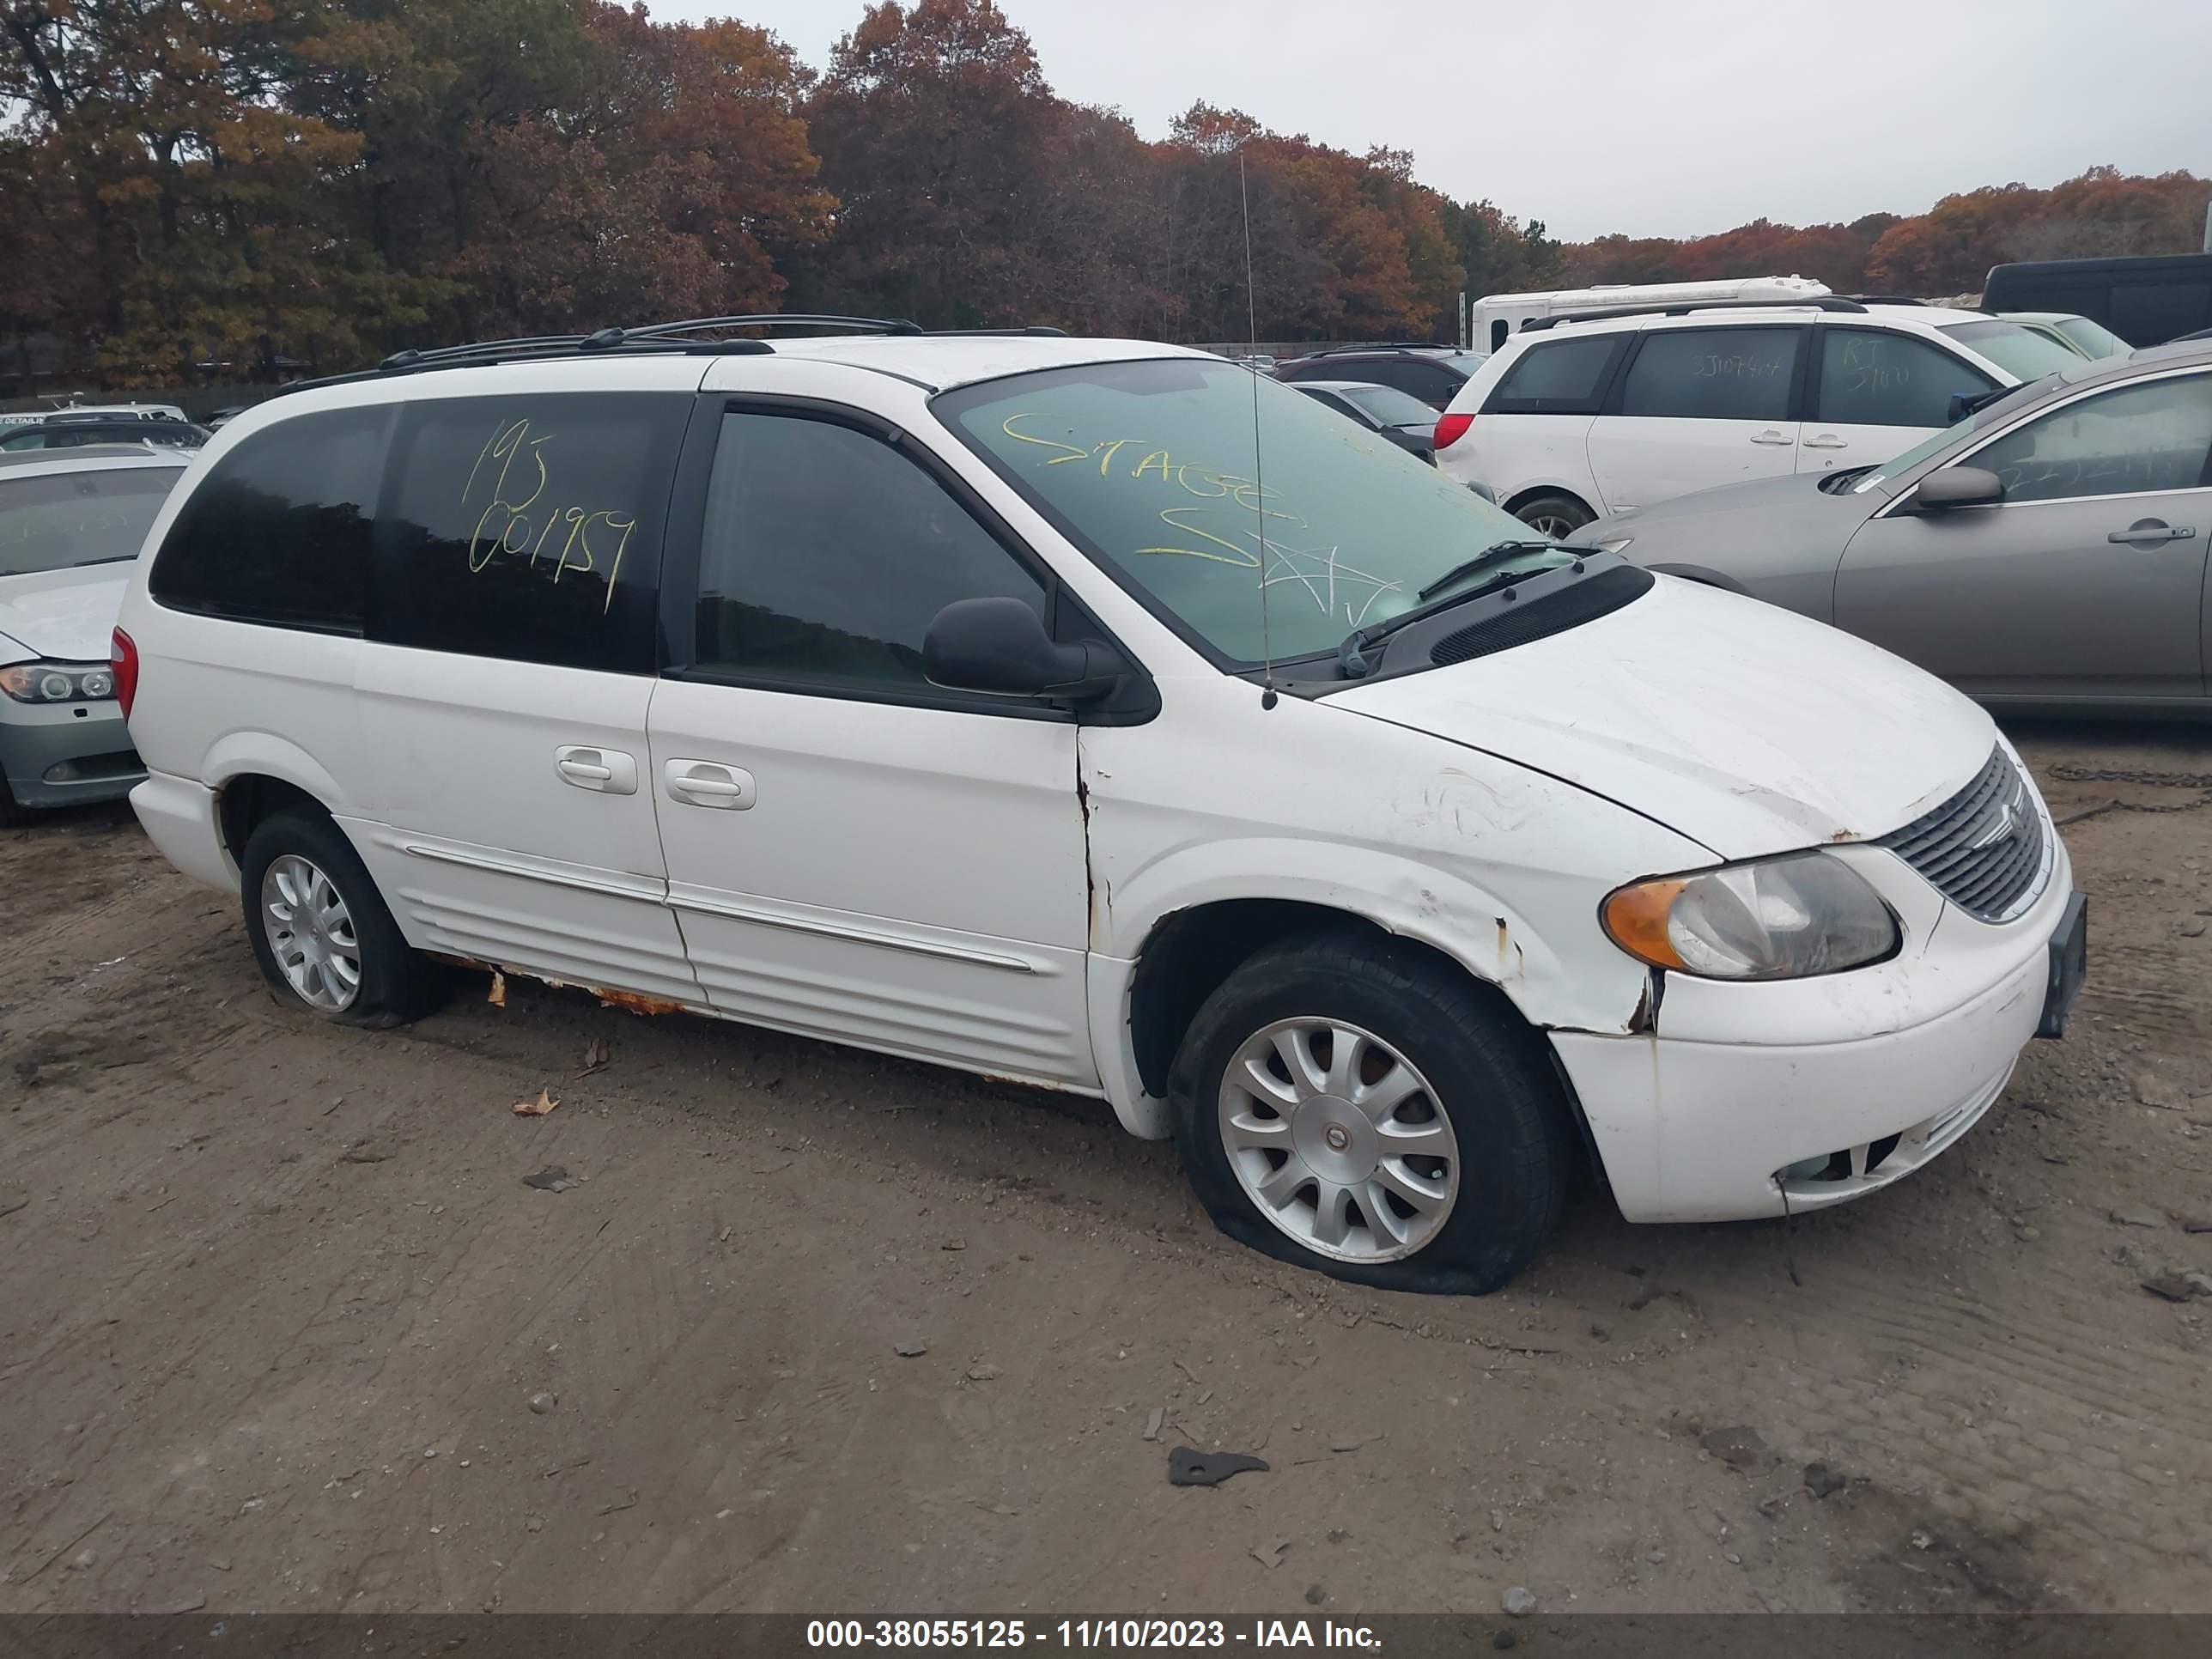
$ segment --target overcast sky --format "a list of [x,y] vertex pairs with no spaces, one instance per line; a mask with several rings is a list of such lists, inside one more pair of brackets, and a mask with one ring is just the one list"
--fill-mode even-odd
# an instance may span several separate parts
[[[1195,99],[1244,110],[1268,126],[1357,151],[1380,143],[1413,150],[1419,179],[1460,198],[1485,197],[1569,240],[1611,232],[1685,236],[1723,229],[1761,216],[1796,223],[1847,221],[1870,211],[1918,212],[1948,192],[1994,181],[2045,185],[2105,161],[2130,172],[2212,171],[2212,0],[1000,0],[1001,9],[1034,40],[1048,81],[1066,99],[1119,106],[1151,138]],[[864,10],[860,0],[647,0],[662,21],[732,15],[772,29],[817,68]]]

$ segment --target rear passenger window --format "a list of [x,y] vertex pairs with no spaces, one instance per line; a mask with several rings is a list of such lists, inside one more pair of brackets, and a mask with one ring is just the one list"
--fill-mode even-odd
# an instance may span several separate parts
[[1346,368],[1346,378],[1389,386],[1431,404],[1448,403],[1462,382],[1461,377],[1437,366],[1410,359],[1399,361],[1383,360],[1358,363]]
[[605,671],[645,673],[656,672],[657,578],[673,469],[691,401],[687,396],[650,393],[569,394],[427,401],[407,407],[392,442],[384,510],[379,519],[368,636],[383,643]]
[[1815,419],[1825,423],[1941,428],[1952,424],[1949,405],[1954,394],[1976,394],[1993,388],[1990,379],[1944,350],[1908,336],[1872,331],[1831,329],[1825,331]]
[[1622,386],[1620,410],[1622,416],[1779,422],[1790,418],[1795,370],[1806,331],[1799,327],[1747,329],[1682,328],[1648,332]]
[[192,493],[167,536],[149,577],[150,596],[169,607],[237,620],[323,632],[358,634],[363,626],[373,520],[393,410],[380,405],[300,416],[243,440]]
[[1528,347],[1492,390],[1484,412],[1564,413],[1595,413],[1616,352],[1625,337],[1616,334],[1548,341]]
[[848,688],[854,692],[926,690],[921,646],[938,611],[954,600],[1006,595],[1024,600],[1050,624],[1047,588],[922,468],[876,437],[845,426],[799,416],[735,412],[725,415],[708,495],[702,542],[696,663],[702,668]]

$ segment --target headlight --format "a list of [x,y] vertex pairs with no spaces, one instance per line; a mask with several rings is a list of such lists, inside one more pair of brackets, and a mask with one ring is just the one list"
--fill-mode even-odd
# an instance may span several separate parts
[[1593,544],[1598,550],[1618,555],[1631,545],[1635,538],[1632,535],[1622,535],[1601,539]]
[[1842,860],[1816,851],[1624,886],[1607,896],[1601,909],[1606,932],[1627,954],[1651,965],[1704,977],[1739,981],[1798,978],[1840,971],[1886,958],[1898,948],[1901,938],[1895,917],[1872,887]]
[[0,668],[0,690],[16,701],[32,703],[52,703],[112,699],[116,692],[112,665],[49,662],[32,662]]

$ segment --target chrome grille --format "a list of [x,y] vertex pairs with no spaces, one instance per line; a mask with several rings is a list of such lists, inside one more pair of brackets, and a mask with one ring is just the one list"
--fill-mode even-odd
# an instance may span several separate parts
[[1984,921],[2002,922],[2018,912],[2032,896],[2045,866],[2045,829],[2033,786],[2000,744],[1974,781],[1942,805],[1876,843],[1893,850],[1954,903]]

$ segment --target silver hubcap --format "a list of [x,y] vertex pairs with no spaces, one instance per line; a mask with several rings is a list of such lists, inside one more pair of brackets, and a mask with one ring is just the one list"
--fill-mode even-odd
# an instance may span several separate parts
[[1372,1034],[1338,1021],[1302,1018],[1267,1026],[1239,1047],[1221,1083],[1217,1121],[1231,1167],[1260,1213],[1304,1247],[1334,1260],[1379,1263],[1407,1257],[1428,1245],[1449,1217],[1457,1196],[1459,1164],[1455,1135],[1425,1080],[1408,1061]]
[[1533,529],[1554,539],[1562,539],[1582,526],[1562,516],[1552,514],[1542,514],[1523,520]]
[[307,1005],[325,1012],[342,1012],[356,1000],[361,982],[361,949],[346,902],[325,873],[305,857],[288,854],[274,860],[265,872],[260,895],[262,921],[270,949],[290,987]]

